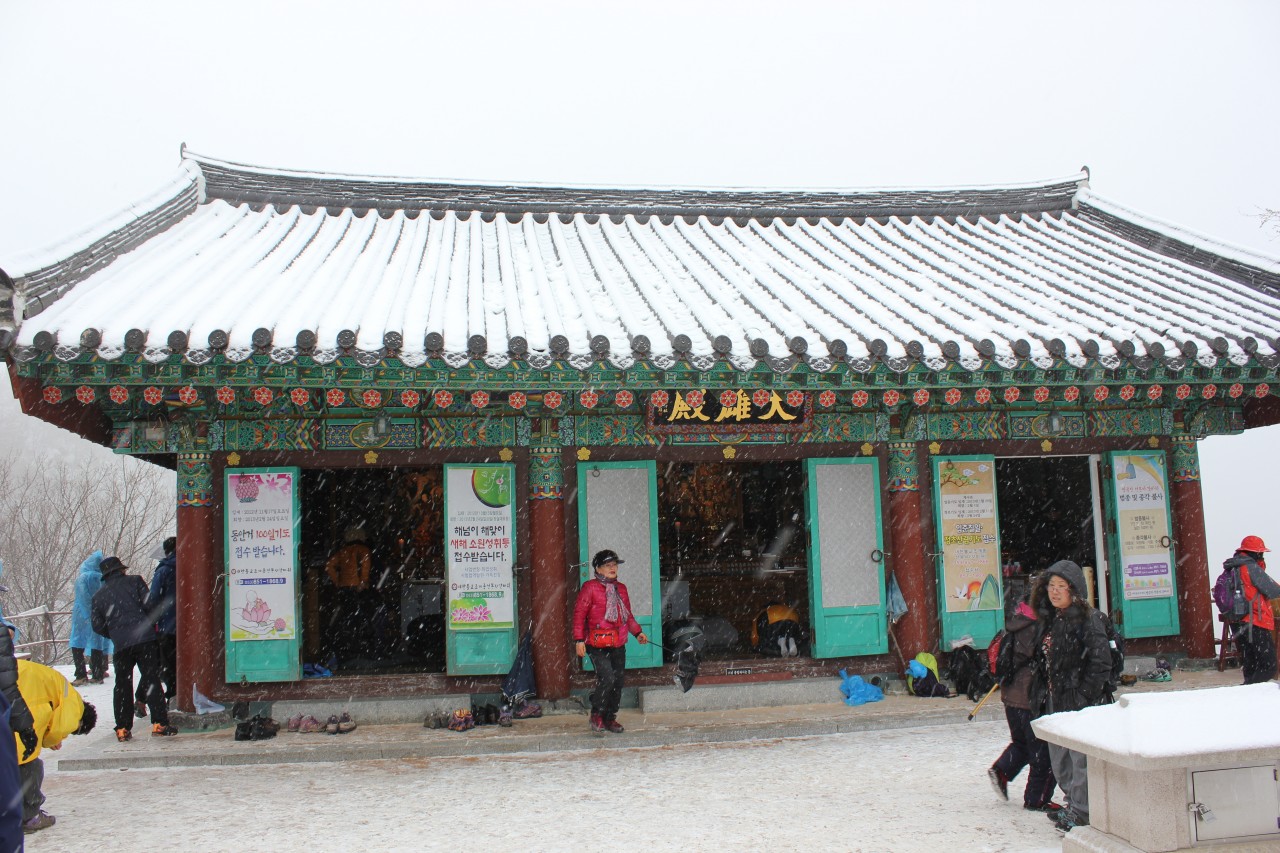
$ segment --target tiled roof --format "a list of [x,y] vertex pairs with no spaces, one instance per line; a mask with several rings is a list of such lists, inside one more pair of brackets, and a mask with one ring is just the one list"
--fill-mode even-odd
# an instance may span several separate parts
[[803,359],[822,370],[837,360],[1018,361],[1196,357],[1203,361],[1280,353],[1280,264],[1138,216],[1091,194],[1084,174],[1042,184],[933,190],[812,191],[593,189],[485,185],[330,176],[243,167],[186,154],[181,178],[145,208],[13,278],[17,300],[7,325],[0,278],[0,344],[22,360],[45,350],[70,359],[88,347],[109,360],[131,349],[158,361],[179,349],[198,364],[222,352],[233,362],[260,350],[285,363],[303,352],[324,363],[347,350],[369,364],[393,353],[412,366],[437,353],[458,364],[479,356],[495,367],[513,358],[543,365],[558,357],[583,366],[604,357],[623,367],[639,356],[660,365],[685,357],[699,363],[725,358],[744,370],[764,358],[777,367]]

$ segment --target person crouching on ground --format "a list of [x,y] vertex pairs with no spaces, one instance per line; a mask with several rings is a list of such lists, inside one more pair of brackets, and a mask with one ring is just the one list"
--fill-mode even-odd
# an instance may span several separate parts
[[102,561],[103,586],[93,597],[91,612],[93,630],[113,641],[114,647],[115,682],[113,688],[113,705],[116,738],[122,742],[130,740],[135,711],[133,684],[133,670],[136,665],[140,671],[151,720],[153,737],[177,735],[177,729],[169,725],[169,718],[159,674],[160,656],[154,617],[145,606],[149,588],[141,577],[126,575],[127,568],[117,557],[111,556]]
[[[1047,714],[1076,711],[1107,702],[1106,684],[1111,670],[1111,650],[1102,617],[1084,598],[1086,583],[1082,569],[1074,562],[1063,560],[1050,565],[1035,582],[1030,599],[1041,633],[1034,664],[1035,672],[1030,691],[1030,706],[1033,718]],[[1077,825],[1089,825],[1087,762],[1085,754],[1050,742],[1048,746],[1053,773],[1067,801],[1063,810],[1049,815],[1059,830],[1068,832]]]
[[1024,809],[1053,813],[1061,807],[1051,801],[1056,785],[1049,754],[1049,745],[1036,736],[1031,726],[1032,717],[1030,691],[1034,675],[1033,662],[1040,636],[1036,613],[1025,599],[1018,602],[1013,614],[1006,623],[1003,643],[1013,643],[1013,673],[1004,676],[1000,685],[1000,693],[1010,733],[1010,742],[989,770],[989,777],[997,793],[1004,799],[1008,799],[1008,783],[1017,777],[1024,767],[1030,767],[1023,795]]
[[625,647],[629,633],[643,645],[649,640],[633,616],[626,586],[617,580],[619,564],[623,562],[613,550],[599,551],[592,559],[594,577],[583,584],[576,598],[573,619],[573,630],[576,654],[579,658],[589,656],[596,674],[596,686],[590,696],[591,704],[590,727],[594,733],[621,733],[625,729],[615,720],[624,683],[626,653]]
[[[23,817],[22,831],[29,834],[53,826],[57,818],[41,810],[46,799],[42,792],[44,773],[43,761],[39,756],[42,748],[58,750],[67,736],[88,734],[96,725],[97,713],[93,705],[83,700],[62,674],[47,666],[26,660],[17,660],[18,687],[34,718],[34,728],[38,738],[37,746],[25,757],[20,758],[19,769],[21,780]],[[20,756],[23,750],[20,740],[17,744]]]

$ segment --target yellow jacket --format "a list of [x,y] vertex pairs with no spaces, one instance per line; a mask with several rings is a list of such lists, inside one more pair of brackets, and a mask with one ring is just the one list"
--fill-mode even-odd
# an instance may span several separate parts
[[18,687],[34,718],[34,728],[40,740],[36,748],[25,760],[21,758],[25,747],[15,733],[15,741],[20,763],[27,763],[38,757],[43,747],[58,748],[65,738],[79,728],[84,710],[83,699],[62,674],[47,666],[20,658],[17,662],[18,670]]

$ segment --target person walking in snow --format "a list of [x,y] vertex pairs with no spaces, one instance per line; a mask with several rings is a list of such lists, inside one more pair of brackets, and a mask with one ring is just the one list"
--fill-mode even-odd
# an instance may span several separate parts
[[992,784],[999,796],[1008,800],[1008,783],[1015,779],[1024,767],[1029,767],[1028,778],[1023,794],[1024,809],[1053,813],[1062,808],[1051,800],[1057,784],[1051,765],[1048,743],[1037,738],[1031,726],[1032,715],[1030,690],[1034,676],[1033,662],[1040,637],[1036,613],[1025,598],[1016,605],[1014,613],[1006,623],[1002,643],[1012,643],[1013,673],[1004,677],[1000,685],[1000,692],[1010,733],[1010,742],[988,772]]
[[42,790],[44,767],[40,754],[41,748],[59,750],[66,736],[88,734],[96,725],[97,713],[93,705],[82,698],[61,673],[47,666],[26,660],[18,660],[17,664],[19,689],[34,717],[34,728],[38,737],[36,748],[20,760],[23,820],[22,829],[27,834],[53,826],[57,819],[41,809],[46,800]]
[[[1111,648],[1101,614],[1089,605],[1085,597],[1087,587],[1083,571],[1076,563],[1064,559],[1049,566],[1036,581],[1029,601],[1037,616],[1039,639],[1035,652],[1034,675],[1030,689],[1030,706],[1033,718],[1048,714],[1076,711],[1108,702],[1106,687],[1112,664]],[[1053,773],[1067,801],[1064,809],[1049,814],[1059,829],[1066,832],[1077,826],[1089,824],[1087,763],[1085,754],[1052,743],[1048,746]]]
[[91,616],[94,630],[114,642],[115,683],[113,689],[113,705],[116,738],[122,742],[132,740],[134,713],[133,669],[136,664],[146,687],[146,702],[151,716],[153,736],[177,735],[177,729],[169,725],[169,717],[158,675],[159,656],[154,617],[146,610],[147,584],[141,577],[126,575],[128,567],[115,556],[102,559],[103,586],[93,597]]
[[[164,555],[155,567],[145,607],[156,617],[157,639],[160,657],[160,676],[166,701],[176,696],[176,538],[171,536],[165,539],[162,544]],[[145,702],[145,695],[134,697]]]
[[[75,585],[69,644],[72,653],[74,668],[74,686],[79,687],[89,683],[103,683],[107,673],[106,658],[113,650],[111,642],[93,630],[91,619],[91,605],[93,597],[103,584],[100,567],[103,557],[102,550],[96,550],[81,564]],[[89,655],[89,663],[86,669],[86,651]]]
[[589,656],[596,674],[596,685],[590,696],[591,706],[590,723],[591,731],[598,734],[624,732],[623,727],[616,719],[624,683],[626,654],[625,647],[629,635],[635,635],[641,644],[647,644],[648,638],[633,616],[626,586],[617,580],[619,564],[624,563],[614,551],[606,549],[596,553],[591,562],[594,576],[583,584],[576,598],[573,616],[573,634],[578,658]]
[[1275,617],[1269,599],[1280,597],[1280,585],[1267,574],[1263,554],[1269,551],[1260,537],[1251,535],[1245,537],[1232,557],[1223,563],[1224,571],[1237,571],[1249,611],[1242,621],[1232,625],[1234,638],[1241,657],[1241,666],[1245,684],[1265,682],[1276,677],[1277,665],[1275,641],[1273,636]]

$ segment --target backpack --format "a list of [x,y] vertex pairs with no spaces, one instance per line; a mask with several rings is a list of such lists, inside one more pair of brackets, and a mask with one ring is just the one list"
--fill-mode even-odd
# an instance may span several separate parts
[[1227,622],[1239,622],[1249,615],[1249,603],[1245,596],[1238,567],[1234,566],[1228,567],[1224,562],[1224,569],[1215,581],[1213,596],[1216,607]]
[[1016,648],[1015,640],[1006,629],[1001,629],[992,640],[987,650],[988,670],[997,682],[1002,685],[1007,685],[1022,668],[1031,663],[1030,656],[1020,664],[1015,662]]
[[1111,668],[1106,682],[1104,686],[1104,692],[1110,700],[1118,687],[1124,670],[1124,637],[1106,612],[1097,610],[1102,619],[1111,653]]
[[956,692],[967,696],[970,700],[975,701],[990,690],[994,686],[995,682],[977,650],[968,645],[960,645],[951,651],[948,661],[948,673],[954,683]]

